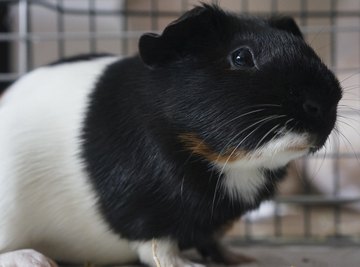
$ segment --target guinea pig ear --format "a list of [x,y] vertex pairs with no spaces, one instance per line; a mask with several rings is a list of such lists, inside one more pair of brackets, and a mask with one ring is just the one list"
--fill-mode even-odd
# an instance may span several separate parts
[[169,50],[166,46],[166,43],[163,42],[160,35],[152,33],[146,33],[140,37],[139,44],[139,53],[141,58],[146,65],[150,67],[154,67],[157,65],[161,65],[161,63],[168,61],[172,56]]
[[298,26],[293,18],[285,16],[281,17],[273,17],[268,20],[269,23],[271,27],[286,31],[293,34],[294,35],[303,38],[303,36]]
[[171,23],[166,27],[161,35],[150,33],[144,34],[139,41],[139,53],[144,63],[150,67],[154,67],[161,66],[173,61],[181,58],[187,55],[193,55],[202,50],[205,46],[215,42],[219,35],[219,21],[223,18],[225,14],[218,6],[213,5],[204,4],[196,7],[185,13],[179,18]]

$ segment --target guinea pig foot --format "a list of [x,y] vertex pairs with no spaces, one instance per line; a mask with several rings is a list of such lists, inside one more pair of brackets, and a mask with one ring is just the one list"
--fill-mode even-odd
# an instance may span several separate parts
[[185,261],[185,263],[184,267],[206,267],[206,266],[201,264],[188,261]]
[[58,267],[58,265],[53,261],[42,254],[34,250],[30,249],[25,249],[21,250],[13,251],[2,254],[0,254],[0,266],[3,267]]
[[200,247],[198,247],[198,250],[203,257],[204,259],[212,261],[218,263],[220,263],[228,265],[236,265],[249,263],[256,262],[256,260],[255,259],[244,255],[216,241],[211,241],[213,242],[210,242],[205,245],[204,244]]
[[206,267],[205,265],[193,262],[186,259],[184,259],[180,257],[176,258],[168,259],[163,259],[159,260],[158,265],[155,266],[157,267]]
[[238,252],[231,249],[232,248],[223,247],[222,254],[224,262],[225,263],[228,265],[236,265],[250,263],[256,262],[256,259],[253,258],[242,254]]
[[141,242],[133,242],[133,245],[137,251],[140,261],[145,264],[151,267],[205,267],[204,265],[192,262],[188,260],[183,258],[180,253],[179,249],[176,243],[171,241],[167,239],[155,239],[151,241]]

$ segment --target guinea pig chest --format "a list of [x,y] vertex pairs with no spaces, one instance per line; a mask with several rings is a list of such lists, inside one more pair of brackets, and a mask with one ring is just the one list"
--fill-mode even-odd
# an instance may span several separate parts
[[[187,248],[196,248],[204,258],[228,264],[241,263],[249,259],[231,252],[219,241],[228,226],[248,211],[257,208],[261,201],[273,195],[278,181],[285,175],[288,161],[316,151],[323,146],[336,121],[337,106],[342,94],[338,80],[306,43],[296,23],[288,17],[266,19],[237,15],[223,11],[217,6],[204,4],[191,10],[167,26],[161,35],[149,33],[140,38],[138,55],[123,59],[108,55],[82,56],[54,63],[31,72],[12,84],[0,101],[0,252],[6,252],[24,248],[32,248],[56,260],[77,263],[87,261],[104,264],[130,262],[137,259],[150,266],[175,267],[198,266],[181,257],[179,250]],[[153,240],[156,240],[156,261],[153,257]]]

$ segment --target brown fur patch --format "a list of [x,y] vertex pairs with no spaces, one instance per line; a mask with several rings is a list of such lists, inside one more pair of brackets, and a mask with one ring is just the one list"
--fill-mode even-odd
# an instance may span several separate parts
[[184,145],[186,149],[190,150],[195,154],[203,157],[212,162],[222,163],[229,162],[233,162],[240,159],[245,157],[248,153],[245,151],[240,151],[238,150],[234,152],[231,148],[223,154],[216,153],[209,145],[207,145],[205,141],[201,139],[194,133],[186,133],[179,135],[179,138]]
[[290,151],[303,151],[309,148],[309,146],[305,144],[303,145],[292,146],[287,149]]

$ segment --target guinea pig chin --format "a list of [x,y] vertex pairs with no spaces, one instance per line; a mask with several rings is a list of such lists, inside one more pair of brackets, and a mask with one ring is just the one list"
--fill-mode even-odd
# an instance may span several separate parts
[[238,148],[231,148],[222,153],[215,152],[204,140],[200,139],[195,133],[187,133],[179,136],[186,149],[195,155],[202,157],[217,166],[230,168],[234,167],[249,168],[264,168],[275,169],[286,165],[290,161],[309,153],[313,148],[310,136],[305,133],[287,133],[270,141],[258,148],[253,150],[246,150]]

